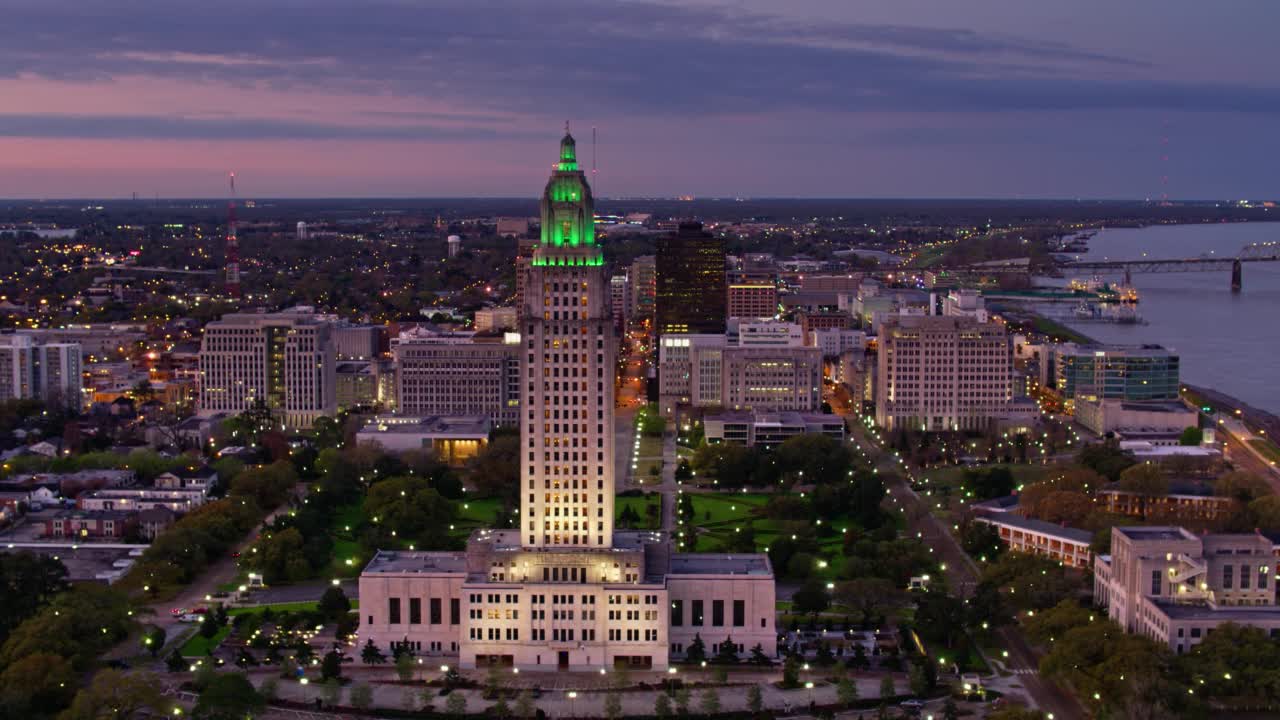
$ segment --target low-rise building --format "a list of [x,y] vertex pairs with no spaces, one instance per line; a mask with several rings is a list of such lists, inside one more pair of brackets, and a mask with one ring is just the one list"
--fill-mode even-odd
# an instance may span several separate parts
[[77,506],[84,510],[118,510],[133,511],[151,508],[166,508],[178,514],[183,514],[203,505],[208,500],[204,490],[191,488],[183,489],[140,488],[142,489],[113,489],[93,491],[82,495],[77,500]]
[[1178,400],[1146,401],[1127,401],[1115,398],[1077,396],[1074,401],[1075,421],[1095,434],[1101,436],[1111,433],[1139,439],[1148,439],[1158,444],[1177,445],[1180,434],[1186,427],[1195,427],[1198,423],[1198,413]]
[[994,513],[977,515],[974,520],[991,525],[996,528],[1002,541],[1012,551],[1037,555],[1061,562],[1070,567],[1087,568],[1092,560],[1092,552],[1090,548],[1093,534],[1087,531],[1025,517],[1014,512],[1003,511]]
[[117,540],[123,538],[129,529],[137,520],[135,512],[116,510],[93,510],[71,509],[58,512],[44,520],[44,537],[60,539],[96,539]]
[[492,425],[486,416],[438,416],[416,417],[393,415],[375,416],[356,433],[356,443],[373,442],[390,451],[399,452],[416,449],[430,449],[442,460],[451,464],[461,464],[478,453],[487,444]]
[[706,416],[703,421],[705,436],[708,442],[733,442],[747,446],[775,447],[791,437],[806,434],[821,434],[840,440],[844,440],[846,428],[843,418],[829,414],[788,412],[766,413],[733,412]]
[[1094,561],[1094,599],[1124,631],[1144,635],[1180,654],[1191,649],[1223,622],[1260,628],[1273,636],[1280,635],[1280,613],[1274,585],[1275,543],[1260,534],[1213,534],[1198,536],[1181,527],[1170,526],[1113,527],[1110,555],[1101,555]]

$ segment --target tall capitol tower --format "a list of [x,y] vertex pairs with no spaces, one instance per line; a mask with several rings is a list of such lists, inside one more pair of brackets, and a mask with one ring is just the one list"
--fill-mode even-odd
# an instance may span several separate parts
[[566,131],[558,158],[541,200],[542,234],[525,268],[521,330],[521,437],[519,518],[514,528],[473,530],[463,551],[379,550],[360,575],[360,643],[370,642],[389,653],[399,646],[465,669],[495,666],[535,671],[592,672],[621,668],[663,671],[699,640],[711,655],[728,643],[743,658],[756,646],[771,656],[776,654],[774,575],[766,554],[674,553],[663,531],[614,530],[614,391],[615,351],[608,282],[600,246],[595,243],[592,192],[577,163],[574,139]]
[[541,237],[526,270],[522,329],[521,390],[523,460],[521,470],[521,519],[526,547],[603,547],[612,543],[614,495],[614,373],[616,348],[610,316],[610,290],[600,247],[595,244],[593,198],[584,173],[577,164],[574,138],[565,130],[558,161],[541,197]]

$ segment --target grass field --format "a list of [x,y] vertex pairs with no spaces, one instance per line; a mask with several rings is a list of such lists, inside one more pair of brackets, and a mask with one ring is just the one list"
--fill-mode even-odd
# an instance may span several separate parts
[[[636,525],[636,529],[658,529],[661,522],[661,496],[655,493],[644,497],[616,497],[615,502],[615,522],[619,521],[625,508],[631,507],[640,518],[640,522]],[[650,511],[650,507],[655,509]]]
[[661,438],[655,437],[641,437],[638,451],[632,439],[632,444],[627,446],[626,450],[629,454],[629,464],[633,478],[638,482],[659,482],[659,476],[652,475],[652,469],[656,468],[660,475],[662,468],[663,443]]
[[1259,452],[1274,464],[1280,463],[1280,449],[1275,444],[1268,440],[1260,438],[1253,438],[1248,441],[1251,447]]
[[[925,472],[918,490],[923,495],[934,515],[944,519],[949,519],[952,513],[962,511],[969,505],[980,499],[965,496],[964,479],[965,467],[953,466],[944,468],[932,469]],[[977,469],[983,470],[994,467],[1006,467],[1012,472],[1016,486],[1038,482],[1051,466],[1020,464],[1000,464],[998,465],[984,465]]]
[[213,637],[207,638],[196,632],[182,647],[179,652],[184,657],[204,657],[230,635],[232,627],[228,625],[219,629]]

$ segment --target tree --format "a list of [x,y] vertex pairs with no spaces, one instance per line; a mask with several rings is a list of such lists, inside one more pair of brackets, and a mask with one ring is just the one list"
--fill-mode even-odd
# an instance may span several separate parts
[[1225,622],[1188,652],[1176,659],[1177,667],[1184,678],[1197,678],[1196,692],[1206,698],[1235,699],[1249,698],[1250,704],[1271,706],[1280,701],[1280,646],[1263,630]]
[[243,563],[246,568],[259,572],[267,584],[302,581],[310,577],[313,571],[304,554],[305,540],[299,529],[295,527],[289,528],[260,535],[249,552],[244,556]]
[[984,500],[1006,496],[1011,494],[1015,487],[1015,478],[1009,467],[995,466],[984,470],[976,469],[968,469],[964,471],[964,484],[973,492],[975,499]]
[[386,656],[370,638],[363,647],[361,653],[362,662],[367,665],[376,665],[385,664],[387,660]]
[[202,617],[198,632],[203,637],[208,638],[212,638],[218,633],[222,626],[217,620],[216,614],[212,612],[206,612]]
[[799,686],[799,678],[800,664],[798,659],[793,655],[788,655],[784,661],[783,668],[783,674],[781,682],[781,686],[785,689],[791,689]]
[[526,688],[518,694],[515,707],[515,716],[523,720],[527,720],[535,715],[536,711],[531,691]]
[[[832,598],[839,604],[857,611],[860,624],[866,625],[878,616],[882,615],[902,605],[906,599],[903,591],[888,579],[879,577],[864,577],[837,583],[832,593]],[[986,525],[984,522],[977,525]]]
[[271,702],[277,699],[279,688],[279,682],[276,677],[266,676],[260,683],[258,687],[258,691],[265,701]]
[[759,714],[763,709],[763,701],[762,692],[758,684],[751,684],[747,690],[747,708],[753,714]]
[[603,710],[604,716],[610,720],[616,720],[622,716],[622,707],[619,693],[615,691],[605,693]]
[[194,717],[203,720],[240,720],[257,712],[265,706],[265,702],[244,673],[220,673],[215,676],[201,692],[193,713]]
[[896,694],[896,690],[893,677],[890,675],[884,675],[880,681],[879,696],[882,700],[894,697]]
[[1022,704],[1009,704],[994,710],[987,715],[988,720],[1044,720],[1045,716],[1041,711],[1031,709]]
[[1280,530],[1280,496],[1274,495],[1267,495],[1253,500],[1247,506],[1248,514],[1253,526],[1266,532],[1272,532]]
[[0,675],[0,716],[18,718],[30,717],[40,713],[65,707],[71,700],[76,679],[72,665],[66,658],[50,653],[41,652],[24,657],[8,665]]
[[858,701],[858,691],[856,683],[847,677],[841,677],[837,682],[836,690],[838,702],[845,707],[849,707]]
[[101,720],[108,717],[103,710],[110,708],[110,720],[122,720],[167,715],[172,703],[162,695],[162,680],[153,673],[143,672],[127,673],[112,669],[106,669],[97,673],[90,684],[77,693],[70,707],[59,716],[59,720]]
[[727,636],[724,642],[720,643],[718,651],[713,661],[718,664],[729,665],[737,664],[739,660],[737,651],[737,647],[731,636]]
[[762,666],[768,666],[773,664],[771,660],[764,651],[760,643],[757,644],[750,649],[751,655],[749,662],[752,664]]
[[351,604],[344,591],[339,586],[331,586],[325,590],[320,599],[317,608],[327,621],[336,622],[345,616],[351,609]]
[[180,672],[186,670],[190,664],[182,657],[177,648],[174,648],[166,658],[166,666],[169,672]]
[[58,559],[24,550],[0,554],[0,595],[6,599],[0,605],[0,642],[7,638],[12,630],[60,593],[68,589],[66,567]]
[[1053,607],[1037,612],[1032,616],[1025,619],[1022,625],[1028,637],[1037,643],[1046,644],[1058,637],[1065,635],[1070,630],[1094,621],[1094,612],[1082,606],[1074,600],[1066,599]]
[[1224,474],[1216,479],[1214,486],[1214,491],[1216,495],[1224,497],[1231,497],[1243,502],[1248,503],[1258,498],[1274,494],[1271,487],[1266,480],[1252,473],[1245,471],[1236,470]]
[[1118,480],[1121,473],[1127,468],[1135,464],[1133,457],[1119,448],[1118,444],[1112,441],[1097,443],[1084,446],[1079,452],[1076,459],[1077,463],[1088,468],[1112,481]]
[[1038,505],[1035,517],[1046,522],[1076,527],[1080,526],[1088,515],[1093,512],[1095,506],[1091,497],[1083,492],[1067,491],[1054,491],[1049,493],[1042,502]]
[[999,536],[998,530],[990,523],[968,520],[962,524],[959,531],[961,544],[966,553],[983,561],[993,560],[1003,552],[1005,547]]
[[144,632],[143,644],[153,659],[156,658],[163,647],[167,637],[167,633],[163,628],[156,626],[151,626]]
[[1120,475],[1119,482],[1120,489],[1148,496],[1160,496],[1168,493],[1168,481],[1159,467],[1151,462],[1146,462],[1126,468]]
[[394,666],[398,679],[402,682],[408,682],[412,680],[416,669],[416,662],[412,653],[408,652],[402,652],[395,655]]
[[95,584],[82,584],[53,598],[50,602],[16,627],[0,648],[0,668],[5,668],[30,655],[45,653],[67,658],[76,669],[86,669],[101,653],[125,639],[134,627],[130,602],[123,592],[113,587]]
[[375,483],[368,491],[364,507],[366,516],[370,523],[362,543],[370,547],[398,546],[403,542],[412,542],[418,550],[446,548],[450,546],[449,527],[456,517],[456,509],[453,503],[432,487],[427,479],[414,476],[392,478]]
[[821,579],[811,576],[793,595],[793,608],[798,612],[815,616],[828,608],[830,604],[830,598]]
[[952,648],[963,634],[965,625],[965,605],[961,599],[939,592],[918,593],[915,620],[915,631],[927,640],[944,643],[947,648]]
[[666,718],[672,716],[672,709],[670,700],[666,693],[658,692],[655,698],[655,715],[660,718]]
[[699,633],[695,633],[695,637],[686,650],[686,660],[691,663],[699,663],[706,660],[706,652],[705,645]]
[[680,715],[688,715],[689,709],[689,705],[691,701],[691,691],[686,687],[682,686],[676,690],[675,697],[675,705]]
[[342,655],[335,650],[332,650],[324,655],[321,664],[321,676],[323,680],[340,679],[342,675]]
[[715,688],[710,687],[703,690],[700,700],[700,708],[705,715],[714,715],[719,713],[721,705],[718,693]]
[[451,692],[448,696],[446,702],[446,711],[449,715],[460,718],[466,714],[467,698],[465,694],[460,692]]
[[959,711],[956,703],[952,697],[949,694],[944,701],[943,710],[943,720],[958,720],[959,716]]
[[349,701],[352,707],[363,712],[369,710],[373,704],[373,692],[371,687],[366,683],[357,683],[350,688],[349,695]]
[[912,664],[908,674],[909,688],[912,694],[918,697],[924,697],[933,691],[937,683],[937,664],[926,657]]
[[1190,426],[1183,429],[1179,437],[1179,444],[1183,446],[1198,446],[1202,444],[1203,440],[1203,431],[1197,426]]
[[499,696],[505,684],[505,679],[498,665],[494,664],[490,664],[487,671],[483,696],[487,699],[492,699]]
[[518,500],[520,457],[520,439],[518,435],[502,435],[492,439],[468,464],[467,478],[481,497],[498,497],[513,504]]
[[329,707],[335,707],[340,703],[343,690],[343,686],[339,678],[335,677],[331,677],[323,681],[321,688],[321,693],[324,704]]

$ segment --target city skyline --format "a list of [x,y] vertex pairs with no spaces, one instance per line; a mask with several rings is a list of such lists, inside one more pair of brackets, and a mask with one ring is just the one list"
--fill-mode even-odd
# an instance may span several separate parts
[[0,122],[0,198],[223,196],[226,171],[236,169],[247,197],[413,197],[526,196],[546,167],[539,150],[568,116],[590,162],[590,128],[599,128],[597,196],[1157,198],[1214,199],[1265,198],[1278,179],[1266,162],[1272,118],[1280,109],[1280,91],[1265,75],[1275,56],[1264,29],[1272,7],[1243,3],[1239,13],[1191,3],[1142,7],[1026,8],[1005,2],[964,10],[931,0],[846,6],[815,0],[778,9],[765,3],[599,4],[562,0],[546,9],[483,3],[372,4],[354,18],[340,5],[308,5],[305,18],[288,4],[178,8],[143,2],[109,10],[62,3],[27,4],[8,11],[16,41],[0,53],[0,87],[12,101]]

